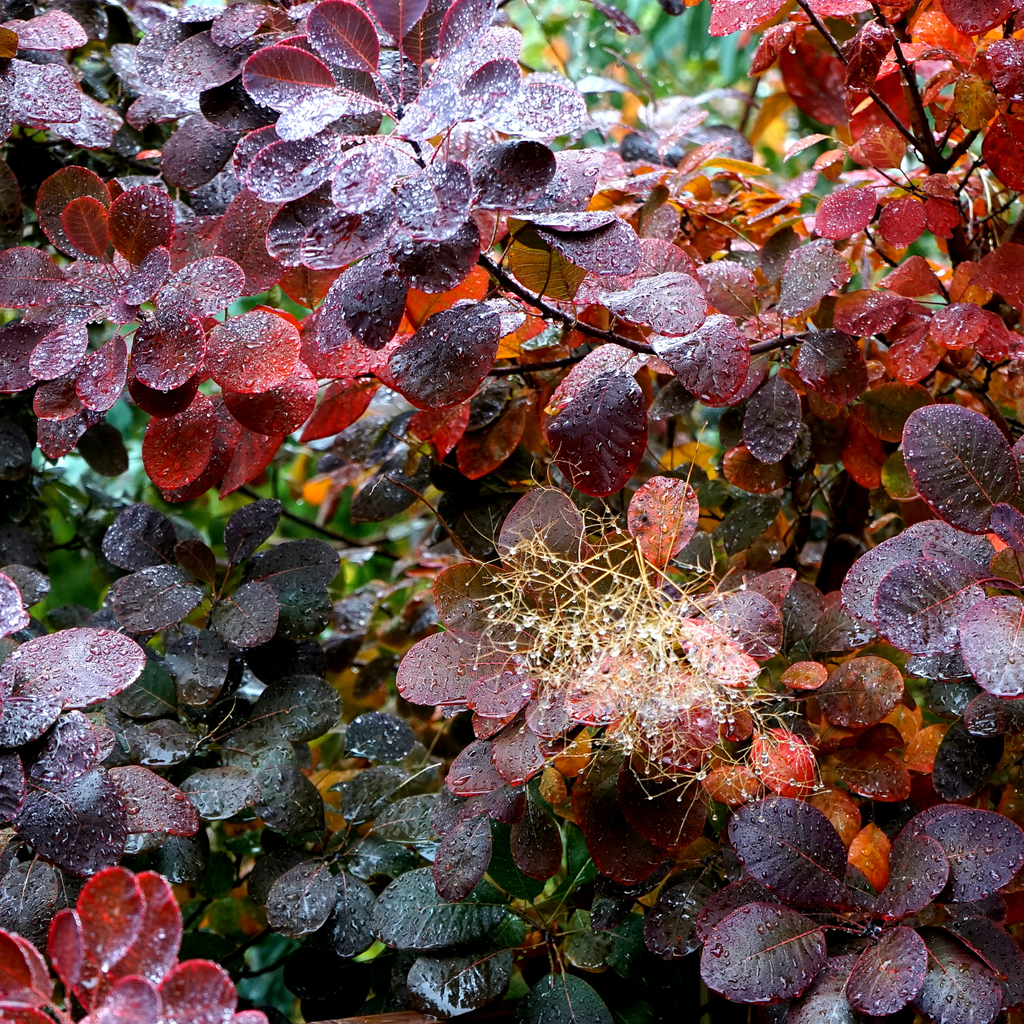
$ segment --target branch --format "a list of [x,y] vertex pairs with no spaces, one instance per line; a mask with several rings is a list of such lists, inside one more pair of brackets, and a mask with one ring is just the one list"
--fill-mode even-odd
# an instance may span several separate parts
[[540,311],[545,318],[554,320],[569,328],[585,335],[621,346],[639,354],[655,354],[652,347],[621,335],[613,331],[600,329],[579,321],[577,317],[553,306],[515,280],[504,268],[483,253],[478,260],[478,264],[490,273],[502,286],[505,290],[514,294]]
[[587,353],[549,361],[530,364],[517,364],[505,367],[493,368],[488,375],[498,377],[530,372],[560,369],[569,367],[580,361]]
[[[869,89],[868,94],[891,121],[896,129],[911,143],[920,151],[926,148],[916,137],[900,120],[885,100],[873,89]],[[806,0],[797,0],[798,4],[808,16],[812,24],[826,40],[844,66],[848,64],[848,60],[840,45],[817,15],[809,6]],[[934,147],[934,139],[931,146]]]

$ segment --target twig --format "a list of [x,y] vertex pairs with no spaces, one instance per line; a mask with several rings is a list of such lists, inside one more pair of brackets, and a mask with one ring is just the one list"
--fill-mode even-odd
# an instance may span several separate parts
[[654,354],[654,348],[621,335],[613,331],[597,328],[579,321],[577,317],[549,304],[542,298],[523,286],[502,267],[482,253],[477,263],[496,278],[505,290],[510,292],[540,311],[545,318],[552,319],[571,329],[588,336],[619,345],[639,354]]

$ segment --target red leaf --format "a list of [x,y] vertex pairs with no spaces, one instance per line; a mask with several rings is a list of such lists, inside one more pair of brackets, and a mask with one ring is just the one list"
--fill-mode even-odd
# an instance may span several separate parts
[[144,917],[145,903],[141,888],[131,872],[121,867],[111,867],[93,876],[82,889],[76,909],[81,926],[82,943],[86,956],[94,962],[95,968],[102,972],[109,970],[132,946],[139,934]]
[[827,125],[844,126],[847,122],[845,85],[845,67],[836,57],[807,43],[799,43],[794,47],[782,50],[778,58],[786,90],[798,108],[810,117]]
[[469,479],[480,479],[501,465],[513,453],[525,433],[526,419],[532,408],[527,400],[521,399],[512,403],[507,412],[482,430],[462,435],[456,446],[456,457],[459,471]]
[[379,55],[379,41],[372,23],[359,8],[345,0],[326,0],[313,8],[307,19],[306,26],[307,35],[314,48],[327,59],[343,67],[372,72],[376,72]]
[[422,441],[432,444],[437,452],[438,460],[443,460],[463,436],[470,417],[470,402],[452,408],[434,411],[418,411],[409,422],[408,432]]
[[863,188],[844,188],[824,198],[819,205],[815,223],[816,232],[823,237],[835,240],[848,238],[867,227],[873,218],[877,205],[873,188],[869,187]]
[[904,248],[910,245],[920,237],[926,229],[927,217],[924,205],[917,198],[907,197],[890,202],[883,207],[878,223],[879,231],[884,239],[898,248]]
[[[355,422],[365,411],[378,387],[377,383],[359,382],[354,383],[343,379],[332,382],[327,388],[320,403],[305,426],[300,439],[303,443],[337,434]],[[417,416],[429,415],[420,412]]]
[[96,199],[106,207],[110,202],[110,192],[98,175],[84,167],[78,165],[65,167],[46,178],[39,189],[36,198],[36,210],[40,225],[49,240],[60,250],[71,256],[80,255],[65,234],[61,219],[64,210],[69,203],[75,199],[88,196]]
[[309,418],[315,407],[317,392],[317,381],[301,363],[296,363],[295,371],[288,379],[265,391],[254,393],[223,391],[223,398],[225,406],[232,416],[248,430],[265,435],[287,435],[297,429]]
[[940,0],[942,9],[954,26],[966,35],[980,35],[1004,22],[1016,7],[1014,0]]
[[982,156],[999,181],[1009,188],[1019,191],[1024,189],[1024,121],[1002,114],[988,129],[982,145]]
[[646,409],[642,391],[634,379],[623,373],[601,374],[587,382],[563,410],[547,425],[546,434],[559,467],[579,490],[592,496],[606,496],[624,486],[642,460],[646,448],[647,432]]
[[123,391],[127,376],[127,347],[123,336],[115,335],[99,349],[91,353],[86,359],[78,373],[76,385],[76,392],[83,405],[88,409],[99,412],[105,411],[113,406]]
[[281,277],[282,265],[267,252],[266,233],[271,221],[278,210],[278,206],[265,202],[248,189],[243,189],[232,200],[223,216],[214,255],[231,259],[241,267],[245,274],[245,289],[247,294],[258,294],[270,288]]
[[798,797],[808,795],[816,784],[816,764],[813,752],[804,740],[784,728],[774,728],[754,736],[749,755],[751,768],[763,784],[773,792],[786,797]]
[[213,403],[205,395],[197,394],[192,403],[186,410],[170,418],[151,420],[147,427],[142,446],[143,461],[148,475],[161,490],[172,490],[186,486],[197,479],[210,461],[217,422],[217,415]]
[[56,300],[65,287],[65,274],[51,257],[38,249],[27,247],[12,247],[0,252],[0,307],[14,309],[48,304]]
[[628,512],[628,530],[635,538],[645,558],[657,568],[664,569],[672,558],[684,548],[696,531],[699,512],[699,503],[696,493],[686,481],[664,477],[655,477],[638,489],[630,500]]
[[194,835],[198,829],[199,823],[195,810],[181,790],[146,768],[136,765],[110,769],[109,775],[116,785],[129,815],[129,833],[165,832],[171,835],[186,836]]
[[279,435],[265,435],[243,429],[236,449],[221,484],[220,493],[222,498],[259,476],[267,467],[280,447],[284,438]]
[[713,0],[712,7],[713,11],[708,34],[715,37],[726,36],[740,30],[754,28],[773,18],[783,6],[783,0]]
[[166,193],[150,186],[139,186],[130,189],[119,196],[111,203],[109,211],[109,224],[110,238],[118,252],[134,265],[138,266],[153,248],[169,246],[174,231],[174,203]]
[[137,939],[118,962],[111,973],[113,977],[143,976],[158,984],[176,962],[183,930],[181,913],[171,887],[163,877],[150,870],[137,875],[136,880],[142,892],[145,902],[142,922]]
[[255,102],[276,110],[283,110],[319,92],[333,90],[337,83],[326,65],[308,51],[290,45],[272,45],[259,50],[249,58],[244,67],[242,78],[246,90]]
[[62,212],[61,221],[64,232],[71,244],[83,255],[97,259],[103,258],[110,241],[106,206],[100,201],[90,196],[82,196],[71,201]]
[[164,979],[160,985],[163,1024],[221,1024],[232,1015],[238,1003],[234,985],[226,971],[213,962],[202,960],[189,960],[176,966]]
[[300,348],[299,332],[292,323],[271,311],[256,309],[217,325],[208,337],[207,367],[212,377],[223,389],[236,392],[259,393],[284,383],[295,370]]

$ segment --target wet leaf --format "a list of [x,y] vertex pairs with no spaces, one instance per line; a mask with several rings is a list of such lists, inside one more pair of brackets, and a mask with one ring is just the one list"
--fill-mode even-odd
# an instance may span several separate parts
[[845,662],[830,675],[827,682],[817,690],[816,696],[828,721],[836,725],[856,728],[870,726],[882,721],[900,703],[904,690],[903,678],[896,667],[883,659],[871,656],[858,658]]

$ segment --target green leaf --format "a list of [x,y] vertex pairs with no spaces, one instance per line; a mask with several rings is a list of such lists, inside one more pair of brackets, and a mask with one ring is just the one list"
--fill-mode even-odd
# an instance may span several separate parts
[[492,854],[488,872],[492,880],[514,898],[532,902],[544,889],[546,883],[523,874],[515,863],[511,851],[509,826],[492,822]]
[[605,1003],[591,986],[575,976],[548,974],[537,983],[526,998],[520,1004],[515,1024],[599,1024],[613,1024],[613,1019]]
[[392,882],[380,895],[375,916],[375,925],[380,939],[389,945],[401,949],[437,949],[485,938],[508,912],[505,898],[495,886],[484,880],[463,902],[451,904],[445,902],[436,892],[430,867],[409,872]]

